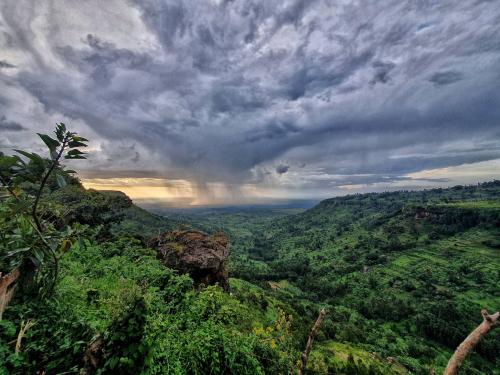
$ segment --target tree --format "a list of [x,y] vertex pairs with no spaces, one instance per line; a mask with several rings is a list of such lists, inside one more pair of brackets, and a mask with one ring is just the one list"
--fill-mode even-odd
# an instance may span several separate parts
[[[46,134],[37,133],[49,150],[49,158],[45,158],[38,154],[22,150],[14,150],[17,154],[10,156],[0,153],[0,189],[7,193],[0,197],[4,203],[0,210],[0,225],[2,229],[0,252],[1,259],[0,266],[0,272],[20,267],[24,278],[24,286],[32,285],[37,277],[47,287],[46,291],[52,291],[58,275],[58,265],[60,253],[66,250],[70,244],[69,240],[74,233],[73,228],[67,227],[62,230],[56,230],[50,222],[40,217],[40,206],[41,198],[47,186],[49,179],[55,177],[58,187],[66,186],[68,176],[76,172],[70,170],[66,170],[61,163],[61,159],[85,159],[85,155],[80,149],[87,146],[88,140],[74,133],[67,130],[64,122],[56,125],[54,138]],[[26,184],[31,185],[32,189],[27,189]]]

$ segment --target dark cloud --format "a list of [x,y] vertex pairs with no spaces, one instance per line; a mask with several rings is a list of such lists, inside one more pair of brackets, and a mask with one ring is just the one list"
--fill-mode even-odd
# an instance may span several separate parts
[[439,86],[448,85],[454,83],[463,79],[463,75],[461,72],[455,71],[441,71],[443,72],[438,72],[433,74],[429,79],[430,82],[434,83],[435,86]]
[[[103,6],[98,0],[51,7],[51,19],[38,11],[33,1],[26,0],[23,7],[0,4],[8,39],[0,37],[0,44],[8,50],[9,62],[18,68],[0,73],[0,108],[9,118],[62,117],[96,134],[97,142],[107,143],[94,156],[104,170],[128,171],[137,177],[158,169],[157,175],[187,178],[202,187],[214,181],[234,185],[255,182],[270,184],[296,178],[316,188],[363,183],[394,183],[408,181],[407,173],[499,158],[500,76],[500,9],[492,2],[457,1],[423,2],[387,1],[383,2],[315,1],[298,0],[285,3],[259,0],[212,1],[208,2],[136,0]],[[35,17],[44,27],[39,30],[29,26]],[[103,7],[102,11],[89,16],[88,9]],[[287,175],[288,165],[301,166]],[[77,28],[67,24],[68,12]],[[29,100],[30,106],[14,106]],[[17,61],[9,56],[25,56]],[[286,159],[287,165],[274,166]],[[128,153],[120,158],[121,149]]]
[[0,68],[13,68],[16,66],[12,64],[11,64],[4,60],[0,60]]
[[288,171],[290,167],[289,166],[284,164],[281,164],[276,167],[276,173],[281,174],[279,175],[284,174]]
[[141,11],[144,20],[151,30],[157,34],[163,46],[168,48],[173,46],[177,38],[182,38],[188,30],[189,22],[186,18],[186,11],[184,4],[171,1],[162,1],[146,0],[144,1],[136,1],[137,6]]
[[15,132],[26,130],[26,128],[20,124],[14,121],[11,121],[7,120],[6,116],[0,116],[0,130],[4,131]]
[[264,127],[259,129],[253,130],[248,131],[248,136],[244,140],[244,142],[255,143],[262,141],[267,141],[275,139],[282,140],[286,137],[300,132],[300,128],[292,122],[284,121],[286,122],[272,122],[268,124]]
[[127,49],[118,48],[112,43],[108,42],[104,42],[99,38],[89,33],[84,41],[92,48],[89,50],[78,50],[70,46],[60,48],[58,51],[66,61],[73,64],[83,73],[88,75],[94,83],[100,86],[105,86],[109,84],[119,69],[136,70],[141,70],[150,68],[152,64],[152,59],[150,55],[135,53]]
[[397,23],[391,26],[391,27],[385,36],[383,41],[387,44],[391,45],[400,43],[404,43],[405,38],[411,31],[413,25],[406,23]]
[[372,65],[375,71],[375,72],[374,76],[370,82],[373,86],[377,83],[385,83],[389,82],[390,78],[389,73],[394,69],[395,65],[395,64],[391,62],[387,62],[375,61]]

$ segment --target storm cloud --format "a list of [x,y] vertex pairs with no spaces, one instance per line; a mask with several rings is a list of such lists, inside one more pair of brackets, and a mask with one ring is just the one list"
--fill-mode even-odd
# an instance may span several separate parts
[[282,174],[286,173],[289,169],[289,166],[287,165],[281,164],[276,167],[276,172],[281,175]]
[[15,66],[11,64],[4,60],[0,60],[0,68],[14,68]]
[[10,121],[4,116],[0,116],[0,130],[8,132],[15,132],[25,130],[27,129],[20,124],[14,121]]
[[434,83],[436,86],[447,85],[458,81],[462,79],[463,75],[459,72],[453,71],[442,71],[444,72],[439,72],[435,73],[430,77],[429,81]]
[[[304,190],[304,195],[313,194],[309,188],[334,193],[337,186],[381,183],[387,186],[407,180],[412,173],[500,159],[500,8],[496,2],[475,0],[427,2],[404,1],[360,2],[339,0],[278,2],[261,0],[161,1],[146,0],[122,1],[65,1],[5,0],[0,7],[0,112],[13,131],[14,124],[47,133],[56,121],[65,121],[92,141],[91,163],[77,165],[86,176],[102,176],[107,169],[120,176],[132,170],[134,177],[156,177],[188,180],[202,188],[213,182],[235,187],[242,185]],[[16,146],[19,139],[12,134],[2,147]],[[448,181],[443,176],[436,176],[435,183]],[[0,121],[0,132],[9,128]]]

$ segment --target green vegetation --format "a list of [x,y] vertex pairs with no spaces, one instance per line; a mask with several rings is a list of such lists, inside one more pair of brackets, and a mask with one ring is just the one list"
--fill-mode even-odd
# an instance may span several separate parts
[[[207,230],[225,229],[235,247],[245,253],[232,260],[232,275],[271,289],[270,293],[297,311],[304,321],[313,322],[320,307],[326,307],[329,312],[323,326],[322,335],[315,344],[311,366],[318,373],[343,373],[348,370],[339,370],[339,360],[354,353],[353,349],[346,349],[334,359],[328,353],[331,346],[343,344],[384,358],[395,357],[398,363],[414,373],[428,374],[430,368],[442,372],[454,349],[481,320],[480,309],[485,308],[496,312],[500,305],[500,295],[497,287],[500,269],[500,181],[480,185],[423,191],[356,195],[325,200],[309,211],[271,221],[262,218],[260,223],[255,223],[252,237],[243,237],[233,229],[234,217],[211,227],[213,220],[206,220]],[[498,356],[500,332],[490,334],[469,358],[463,370],[464,374],[483,374],[498,373],[496,363]]]
[[[0,321],[0,374],[96,372],[90,365],[93,355],[100,357],[97,373],[198,374],[255,374],[292,372],[299,354],[291,330],[291,313],[286,313],[283,305],[260,291],[241,286],[243,282],[235,279],[233,295],[226,294],[217,285],[195,290],[191,279],[163,266],[156,258],[156,253],[145,245],[150,235],[173,228],[176,222],[149,213],[133,205],[128,197],[118,192],[100,192],[84,189],[74,177],[70,183],[49,183],[53,172],[68,178],[64,167],[34,154],[22,152],[31,161],[26,163],[18,157],[0,155],[3,194],[0,206],[1,245],[1,271],[5,274],[19,267],[22,275],[29,274],[33,266],[28,262],[40,260],[35,270],[54,269],[56,263],[59,273],[37,273],[34,290],[26,290],[24,280]],[[32,215],[35,199],[39,207],[36,213],[42,231],[36,231],[37,226]],[[47,243],[55,260],[52,264],[44,257]],[[33,323],[22,337],[18,334],[26,322]],[[31,174],[32,163],[37,163],[37,174]],[[43,293],[48,280],[50,293]],[[98,347],[98,353],[91,354],[93,347]],[[20,336],[21,346],[15,347]],[[18,209],[23,201],[23,210]]]
[[50,158],[44,158],[38,154],[19,150],[14,150],[26,159],[24,160],[17,155],[11,156],[0,155],[0,181],[7,198],[0,208],[1,215],[0,220],[2,231],[0,245],[0,272],[4,273],[18,267],[22,268],[23,286],[24,292],[37,293],[51,293],[55,285],[59,269],[59,258],[71,243],[73,235],[80,229],[78,226],[70,227],[52,220],[45,220],[54,213],[49,201],[43,209],[41,200],[45,189],[56,186],[60,188],[75,182],[71,176],[75,171],[65,170],[61,163],[61,159],[85,159],[84,153],[79,149],[86,146],[86,139],[66,130],[65,124],[61,123],[56,126],[53,138],[45,134],[38,134],[47,147]]
[[[500,268],[500,182],[425,191],[356,195],[325,200],[310,210],[267,209],[160,216],[136,207],[123,193],[86,190],[60,162],[63,155],[79,159],[86,140],[60,126],[56,130],[56,139],[40,136],[49,149],[49,159],[22,151],[24,158],[0,155],[0,174],[3,188],[0,204],[0,271],[4,274],[19,268],[23,279],[0,323],[0,374],[62,373],[139,374],[296,374],[301,351],[320,308],[328,310],[307,365],[309,374],[428,374],[431,368],[440,373],[457,344],[481,321],[480,308],[499,310],[498,284]],[[231,240],[230,276],[231,293],[226,293],[218,286],[194,288],[192,279],[162,265],[146,243],[160,232],[185,226],[214,233],[223,228]],[[499,330],[491,332],[468,358],[461,374],[498,374]],[[22,337],[19,330],[29,322],[30,326]],[[97,370],[91,366],[92,359],[99,358]]]

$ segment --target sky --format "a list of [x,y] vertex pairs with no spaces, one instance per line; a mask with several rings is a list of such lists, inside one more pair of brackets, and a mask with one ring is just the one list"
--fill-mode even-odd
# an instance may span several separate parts
[[71,164],[88,188],[122,190],[137,200],[161,200],[181,205],[251,203],[285,199],[319,199],[358,192],[415,189],[473,183],[500,178],[500,7],[497,0],[330,0],[275,1],[231,0],[168,1],[164,0],[4,0],[0,1],[0,150],[4,152],[18,147],[44,152],[35,132],[49,133],[59,121],[89,139],[88,159]]

